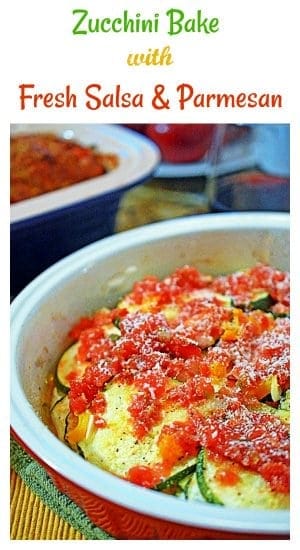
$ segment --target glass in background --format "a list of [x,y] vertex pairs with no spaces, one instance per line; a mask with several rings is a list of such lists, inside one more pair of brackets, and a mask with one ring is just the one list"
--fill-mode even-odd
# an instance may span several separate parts
[[290,129],[288,124],[265,124],[235,125],[241,129],[239,137],[234,144],[228,147],[232,130],[232,124],[220,124],[215,127],[214,136],[209,156],[209,170],[206,192],[210,211],[215,212],[246,211],[289,211],[290,207]]
[[186,124],[153,123],[149,124],[133,124],[127,125],[133,130],[142,133],[149,139],[153,140],[159,148],[161,153],[161,162],[153,176],[152,180],[126,193],[124,198],[121,202],[120,208],[117,218],[116,230],[119,231],[162,220],[185,216],[202,214],[208,212],[207,198],[205,193],[208,167],[207,159],[214,134],[215,124]]

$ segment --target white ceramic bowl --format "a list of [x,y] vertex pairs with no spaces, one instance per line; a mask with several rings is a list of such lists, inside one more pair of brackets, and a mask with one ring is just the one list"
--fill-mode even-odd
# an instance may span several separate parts
[[121,295],[130,289],[134,281],[147,274],[164,276],[177,267],[189,263],[208,273],[215,274],[245,268],[259,262],[267,262],[281,269],[289,269],[289,217],[285,214],[261,213],[213,214],[173,220],[147,226],[101,240],[78,251],[48,269],[21,292],[12,304],[11,321],[11,420],[13,433],[29,452],[43,464],[58,487],[65,492],[85,510],[93,522],[107,530],[117,538],[138,539],[265,538],[287,538],[289,530],[289,511],[270,511],[235,509],[208,504],[185,502],[170,496],[139,487],[116,477],[83,460],[55,437],[40,419],[41,391],[47,374],[54,366],[61,353],[68,344],[67,333],[74,321],[91,310],[104,305],[113,306]]

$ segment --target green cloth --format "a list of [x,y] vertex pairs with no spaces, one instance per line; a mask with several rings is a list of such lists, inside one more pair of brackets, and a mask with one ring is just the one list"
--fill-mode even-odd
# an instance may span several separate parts
[[12,437],[10,441],[11,466],[29,488],[52,510],[60,517],[83,535],[86,539],[95,540],[102,539],[100,540],[114,539],[112,537],[92,523],[80,507],[79,507],[66,496],[57,489],[44,469],[25,452]]

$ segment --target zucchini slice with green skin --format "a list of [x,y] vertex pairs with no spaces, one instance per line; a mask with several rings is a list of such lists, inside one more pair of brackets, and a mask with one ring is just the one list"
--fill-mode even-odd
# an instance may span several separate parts
[[63,395],[55,402],[51,409],[51,419],[54,427],[56,431],[57,435],[60,440],[64,441],[66,433],[67,425],[67,418],[69,414],[69,400],[67,396]]
[[272,297],[266,292],[260,292],[251,300],[249,305],[250,309],[258,309],[267,312],[269,311],[271,306],[274,305],[274,301]]
[[207,464],[207,455],[205,449],[201,449],[197,459],[196,472],[196,477],[199,489],[205,501],[215,504],[223,505],[223,501],[214,493],[211,487],[211,483],[206,474]]
[[278,408],[273,407],[261,402],[257,405],[257,406],[252,409],[262,413],[264,413],[271,414],[277,417],[283,422],[287,424],[291,423],[290,422],[290,411],[287,409],[280,406],[280,403]]
[[70,384],[68,378],[71,372],[79,376],[83,374],[89,363],[83,362],[78,361],[77,357],[77,352],[79,344],[75,343],[66,350],[62,356],[58,364],[56,372],[56,385],[62,392],[67,393],[70,388]]
[[188,497],[188,492],[189,486],[191,482],[192,478],[194,474],[189,474],[188,476],[178,482],[178,491],[176,492],[176,496],[183,496],[186,500]]
[[156,485],[154,489],[160,491],[164,491],[174,487],[179,486],[180,487],[179,483],[186,478],[196,470],[196,463],[193,464],[188,466],[182,470],[179,471],[162,481]]
[[[215,456],[204,449],[199,454],[196,471],[199,488],[207,502],[222,504],[226,506],[239,508],[274,509],[289,509],[289,495],[272,491],[268,483],[258,474],[233,463],[232,461]],[[222,477],[222,473],[230,475],[231,479],[230,483],[226,483]]]
[[281,313],[273,312],[273,311],[271,312],[273,316],[275,319],[278,318],[290,318],[290,314],[288,313]]
[[54,387],[49,408],[50,413],[52,413],[52,411],[55,407],[58,402],[62,400],[65,396],[65,394],[56,387]]
[[197,481],[197,477],[196,473],[194,473],[191,478],[186,490],[186,498],[191,501],[196,501],[205,502],[205,500],[201,492],[200,491],[199,486]]
[[279,407],[278,411],[290,411],[290,390],[288,389],[282,396],[279,403]]

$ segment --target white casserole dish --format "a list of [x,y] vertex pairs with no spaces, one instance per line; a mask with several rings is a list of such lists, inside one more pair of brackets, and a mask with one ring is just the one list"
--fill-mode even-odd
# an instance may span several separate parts
[[92,521],[118,538],[143,539],[164,538],[168,539],[235,538],[289,538],[289,512],[235,509],[208,504],[183,502],[171,496],[157,493],[131,484],[91,465],[60,442],[40,420],[41,392],[47,374],[68,344],[67,332],[76,319],[102,305],[112,306],[122,294],[130,289],[134,281],[147,274],[164,276],[177,267],[189,263],[208,273],[214,274],[246,268],[258,262],[268,263],[280,269],[289,269],[289,216],[285,214],[263,213],[245,213],[241,214],[213,214],[168,221],[143,227],[102,240],[86,247],[54,265],[31,283],[13,302],[11,316],[11,419],[13,433],[37,459],[43,463],[56,484],[85,509]]

